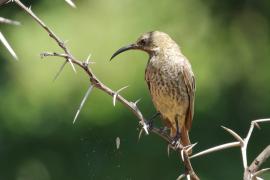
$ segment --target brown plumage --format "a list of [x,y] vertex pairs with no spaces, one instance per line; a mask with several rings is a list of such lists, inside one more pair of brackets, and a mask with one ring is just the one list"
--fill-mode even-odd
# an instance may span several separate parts
[[165,33],[156,31],[146,33],[139,37],[135,43],[124,47],[115,52],[112,58],[124,51],[131,49],[143,50],[149,54],[149,58],[145,73],[145,77],[152,99],[154,106],[161,115],[167,127],[170,127],[170,134],[172,138],[177,138],[179,129],[181,143],[185,146],[190,145],[189,135],[188,133],[191,127],[192,123],[194,109],[195,87],[195,81],[191,66],[187,58],[182,53],[178,45]]

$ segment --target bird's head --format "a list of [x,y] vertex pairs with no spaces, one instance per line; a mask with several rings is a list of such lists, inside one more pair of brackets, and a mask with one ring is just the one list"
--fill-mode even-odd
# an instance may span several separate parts
[[176,47],[177,47],[176,43],[171,39],[169,35],[163,32],[157,31],[151,31],[153,32],[148,32],[140,36],[135,43],[130,44],[119,49],[112,55],[111,60],[116,56],[121,53],[125,51],[133,49],[136,50],[141,50],[146,52],[150,55],[155,54],[166,49],[176,45]]

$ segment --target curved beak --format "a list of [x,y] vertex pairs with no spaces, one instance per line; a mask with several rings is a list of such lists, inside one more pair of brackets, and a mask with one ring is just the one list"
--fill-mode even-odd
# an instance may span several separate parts
[[110,61],[116,56],[119,54],[128,50],[135,49],[137,49],[137,46],[135,44],[132,44],[125,46],[119,49],[111,56]]

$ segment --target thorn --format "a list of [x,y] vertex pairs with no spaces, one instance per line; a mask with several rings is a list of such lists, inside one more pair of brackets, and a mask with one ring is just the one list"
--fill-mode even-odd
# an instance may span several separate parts
[[143,124],[143,128],[147,135],[149,134],[148,130],[148,126],[144,121]]
[[71,7],[76,8],[76,6],[72,0],[65,0]]
[[85,62],[86,65],[88,66],[90,63],[91,53],[90,53],[87,58]]
[[27,8],[31,11],[33,11],[31,9],[31,5]]
[[229,148],[235,147],[239,147],[240,146],[241,148],[241,143],[238,141],[235,142],[227,143],[219,145],[213,147],[202,151],[192,155],[193,156],[189,157],[190,159],[193,158],[208,154],[214,152]]
[[64,68],[68,61],[65,61],[61,66],[57,73],[56,74],[53,80],[54,81],[57,79]]
[[181,153],[181,158],[184,163],[184,149],[182,149],[180,155]]
[[262,169],[256,172],[251,176],[255,177],[253,176],[258,177],[260,175],[261,175],[267,172],[270,172],[270,168],[266,168]]
[[119,149],[120,147],[120,138],[118,136],[116,139],[116,148]]
[[172,145],[168,144],[167,149],[167,154],[169,158],[170,152],[171,146]]
[[123,87],[116,91],[113,96],[113,105],[114,107],[116,103],[116,99],[118,95],[120,92],[130,86],[126,86],[124,87]]
[[254,125],[260,130],[261,128],[258,123],[254,121]]
[[221,126],[222,128],[228,132],[236,139],[242,144],[240,145],[244,145],[244,141],[237,133],[230,129],[223,126]]
[[178,177],[176,180],[180,180],[184,178],[186,175],[184,174],[182,174],[179,176]]
[[255,123],[264,122],[270,122],[270,118],[266,118],[264,119],[259,119],[251,121],[253,122],[257,122]]
[[14,25],[21,25],[21,23],[20,22],[5,18],[1,17],[0,18],[0,23],[4,23]]
[[0,40],[7,49],[11,55],[12,55],[15,60],[18,60],[16,53],[14,51],[4,36],[1,32],[0,30]]
[[188,152],[194,148],[192,147],[195,147],[198,143],[196,141],[196,143],[189,145],[185,147],[187,152]]
[[93,88],[93,85],[90,85],[82,101],[81,102],[81,103],[78,110],[77,111],[73,121],[73,125],[74,124],[83,106],[85,102]]
[[68,61],[71,65],[74,72],[76,73],[76,70],[74,65],[71,59],[69,58],[67,58]]
[[83,63],[84,66],[87,67],[90,65],[88,64],[93,64],[96,62],[90,61],[91,55],[90,53],[87,58]]
[[138,142],[141,138],[143,131],[143,129],[141,128],[139,133],[138,140]]
[[6,4],[11,3],[9,2],[13,2],[13,0],[4,0],[0,1],[0,6]]
[[135,106],[137,106],[137,103],[140,102],[141,98],[139,99],[138,100],[134,102]]

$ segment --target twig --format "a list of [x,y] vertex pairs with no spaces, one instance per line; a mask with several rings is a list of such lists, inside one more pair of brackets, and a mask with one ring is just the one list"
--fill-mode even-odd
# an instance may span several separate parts
[[241,152],[244,170],[244,180],[250,180],[255,177],[259,179],[258,175],[269,171],[269,168],[264,169],[262,170],[258,170],[261,164],[265,162],[265,160],[269,158],[270,154],[270,145],[267,146],[258,156],[252,163],[248,168],[247,157],[247,147],[254,128],[254,126],[259,127],[258,123],[265,122],[270,122],[270,118],[265,118],[267,119],[261,119],[252,121],[248,132],[246,138],[241,138],[237,133],[230,129],[222,126],[223,130],[224,129],[231,134],[234,138],[238,140],[238,142],[234,142],[228,143],[213,147],[195,154],[189,158],[193,158],[211,153],[213,152],[222,150],[233,147],[239,147],[241,148]]
[[187,179],[196,180],[200,180],[200,179],[196,174],[191,164],[188,154],[188,153],[185,149],[183,150],[184,154],[184,161],[183,161],[185,165]]
[[208,154],[214,152],[230,148],[234,147],[238,147],[240,146],[240,142],[230,142],[232,143],[228,143],[216,146],[205,150],[195,154],[190,157],[191,158],[193,158]]
[[255,159],[251,164],[249,167],[249,169],[252,173],[256,172],[259,168],[270,156],[270,145],[268,145]]
[[268,145],[254,160],[249,167],[245,170],[244,175],[244,180],[250,180],[256,178],[258,178],[258,176],[266,172],[269,172],[270,170],[270,168],[267,168],[259,170],[260,166],[270,157],[270,145]]
[[31,9],[32,8],[28,8],[19,0],[12,0],[28,14],[41,26],[46,30],[50,37],[56,41],[60,48],[62,48],[67,55],[66,59],[71,65],[75,73],[76,71],[76,70],[71,59],[75,59],[74,58],[67,47],[66,46],[64,42],[57,36],[56,35],[49,27],[47,27],[45,23],[35,15]]

